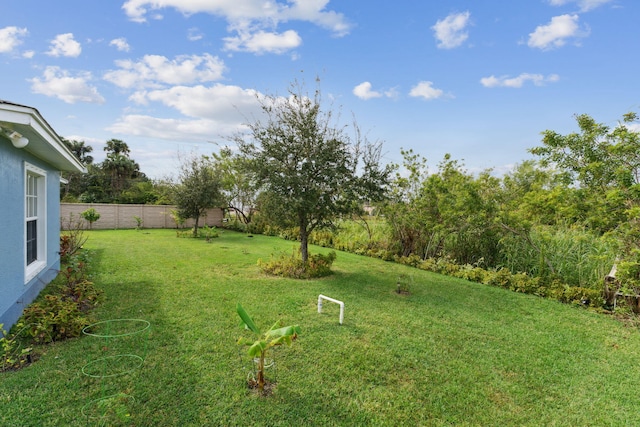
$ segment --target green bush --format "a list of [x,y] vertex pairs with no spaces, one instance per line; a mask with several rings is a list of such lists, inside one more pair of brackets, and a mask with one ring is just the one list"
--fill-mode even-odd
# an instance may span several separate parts
[[89,208],[81,213],[80,215],[88,222],[89,222],[89,228],[91,229],[93,223],[100,219],[101,215],[93,208]]
[[512,274],[508,268],[502,268],[495,270],[490,270],[486,276],[483,283],[493,286],[510,289]]
[[87,253],[70,257],[68,264],[61,270],[59,275],[45,290],[50,292],[44,293],[24,310],[20,322],[25,325],[28,334],[35,344],[42,344],[79,336],[83,328],[95,321],[91,313],[102,299],[103,293],[88,279],[87,268]]
[[72,256],[79,252],[88,239],[88,238],[84,233],[82,218],[76,218],[72,212],[68,218],[61,218],[60,251],[59,249],[61,262],[67,264]]
[[258,259],[258,264],[264,273],[273,275],[291,278],[304,279],[324,277],[331,274],[331,267],[336,258],[336,253],[332,251],[326,255],[320,254],[310,255],[307,262],[303,262],[300,256],[295,253],[291,255],[283,254],[277,258],[272,257],[268,263]]
[[53,342],[80,336],[82,329],[92,323],[92,320],[80,310],[78,305],[75,301],[68,300],[58,295],[45,295],[43,300],[30,305],[23,311],[23,320],[28,326],[28,330],[35,343],[40,344]]
[[28,340],[24,339],[25,326],[20,322],[12,328],[11,333],[7,333],[3,328],[3,324],[0,323],[0,372],[19,369],[31,363],[34,359],[33,348]]
[[293,228],[279,229],[278,236],[284,240],[288,240],[297,241],[300,235],[299,229],[300,228],[297,227]]
[[488,274],[487,271],[479,267],[470,265],[471,264],[465,264],[455,273],[455,277],[461,278],[466,280],[478,283],[484,283],[486,275]]
[[197,235],[194,236],[194,228],[186,229],[176,229],[176,236],[184,238],[204,238],[209,243],[211,239],[219,237],[219,232],[215,226],[207,226],[205,225],[198,228]]
[[219,234],[216,227],[214,226],[205,226],[207,225],[200,227],[198,231],[198,237],[205,238],[206,241],[209,242],[214,238],[218,238]]
[[317,230],[312,232],[309,238],[309,243],[324,247],[333,247],[333,238],[335,233],[331,230]]
[[596,289],[566,285],[557,278],[553,279],[538,277],[533,277],[523,272],[513,273],[507,268],[491,269],[485,269],[472,264],[459,265],[452,261],[444,258],[420,260],[416,256],[412,255],[408,257],[395,257],[395,262],[416,267],[420,269],[488,285],[502,288],[517,292],[525,293],[548,298],[552,298],[565,303],[571,303],[594,307],[601,307],[604,303],[601,289]]
[[94,286],[93,282],[88,280],[87,265],[87,255],[84,253],[69,258],[68,264],[60,272],[60,280],[53,283],[60,283],[57,288],[57,293],[62,299],[70,301],[76,304],[81,312],[87,312],[95,307],[101,299],[103,293]]
[[597,307],[602,307],[604,303],[602,296],[601,291],[589,288],[564,285],[557,288],[552,291],[552,297],[564,303],[576,304]]

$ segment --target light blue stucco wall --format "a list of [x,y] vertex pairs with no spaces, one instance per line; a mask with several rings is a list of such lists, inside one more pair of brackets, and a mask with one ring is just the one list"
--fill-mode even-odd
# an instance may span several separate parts
[[[59,209],[60,173],[23,150],[17,149],[5,141],[0,141],[0,321],[6,330],[18,320],[23,310],[57,274],[59,269],[59,235],[60,226]],[[24,248],[25,244],[24,213],[24,187],[25,161],[47,171],[46,186],[47,210],[47,266],[34,278],[25,285]]]

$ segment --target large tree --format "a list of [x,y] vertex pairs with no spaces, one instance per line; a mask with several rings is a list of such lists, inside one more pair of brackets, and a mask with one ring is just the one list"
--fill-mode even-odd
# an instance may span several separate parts
[[[82,173],[78,172],[66,172],[62,175],[65,180],[60,196],[64,200],[74,200],[86,190],[85,180]],[[93,157],[89,154],[94,150],[90,145],[85,145],[85,141],[69,140],[62,138],[63,142],[78,159],[87,167],[93,163]]]
[[100,165],[102,170],[109,178],[110,185],[109,188],[109,193],[113,201],[118,201],[122,192],[130,186],[135,179],[146,179],[139,166],[130,156],[130,150],[128,146],[124,141],[116,139],[112,139],[107,141],[104,149],[107,154],[105,159]]
[[221,189],[225,205],[227,210],[234,213],[236,218],[240,219],[245,224],[249,224],[256,210],[259,185],[253,180],[248,170],[246,160],[243,156],[236,154],[230,147],[222,147],[218,153],[213,153],[213,162],[217,173],[221,182]]
[[[548,130],[543,133],[543,145],[529,151],[540,157],[542,163],[556,167],[565,174],[570,184],[576,189],[585,225],[596,232],[617,236],[620,246],[619,250],[618,278],[632,288],[636,294],[640,294],[640,134],[633,125],[639,119],[636,113],[631,112],[624,115],[622,120],[613,128],[597,122],[589,115],[583,114],[575,116],[580,131],[564,135]],[[634,311],[640,312],[640,296],[635,303]]]
[[630,125],[638,118],[634,112],[623,115],[623,121],[613,128],[597,122],[589,115],[583,114],[575,116],[580,131],[563,135],[551,130],[543,132],[543,145],[529,150],[533,154],[539,156],[543,165],[556,167],[560,171],[564,173],[568,184],[575,186],[579,192],[586,225],[601,232],[609,231],[626,221],[629,209],[640,205],[640,134]]
[[427,174],[426,160],[410,150],[401,152],[404,157],[404,167],[408,173],[406,176],[398,175],[393,184],[393,196],[385,208],[385,215],[392,230],[393,241],[397,244],[398,254],[403,256],[416,255],[422,258],[448,257],[462,263],[474,263],[482,259],[488,263],[493,263],[497,257],[497,243],[499,238],[494,226],[496,211],[496,190],[499,186],[499,180],[486,171],[475,176],[465,170],[460,163],[446,154],[435,173]]
[[193,234],[195,238],[198,234],[199,220],[205,213],[207,209],[223,205],[223,199],[221,193],[221,182],[210,158],[206,156],[197,157],[193,155],[181,161],[178,182],[174,185],[172,195],[181,217],[194,219],[194,223]]
[[346,131],[346,127],[337,127],[331,110],[323,111],[319,89],[312,97],[307,96],[299,84],[290,86],[288,98],[269,95],[261,99],[261,105],[264,116],[248,124],[249,134],[237,135],[235,140],[241,152],[247,159],[250,171],[254,174],[255,182],[261,183],[265,193],[261,213],[280,225],[299,228],[300,251],[303,262],[308,261],[308,237],[314,229],[331,226],[336,218],[353,213],[365,199],[375,200],[381,197],[390,172],[389,168],[380,168],[379,143],[370,143],[357,132],[351,138]]

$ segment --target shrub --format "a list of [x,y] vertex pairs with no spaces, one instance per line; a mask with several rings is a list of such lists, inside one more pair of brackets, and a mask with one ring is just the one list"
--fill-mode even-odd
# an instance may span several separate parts
[[500,269],[488,271],[488,274],[486,275],[483,283],[493,286],[509,289],[512,274],[508,268],[500,268]]
[[170,218],[174,221],[175,224],[177,229],[181,229],[183,228],[186,221],[186,218],[183,217],[177,209],[172,209],[169,214]]
[[35,343],[42,344],[79,336],[83,328],[91,324],[91,320],[81,312],[78,305],[74,302],[57,295],[46,295],[42,301],[33,303],[26,308],[23,313],[23,320],[28,326],[28,330]]
[[471,281],[478,283],[483,283],[487,274],[487,271],[479,267],[470,265],[471,264],[465,264],[454,274],[455,276],[466,280]]
[[218,238],[219,236],[217,229],[215,226],[205,226],[207,225],[200,227],[198,230],[198,237],[202,237],[205,238],[206,242],[210,242],[212,238]]
[[333,247],[333,237],[335,233],[330,230],[317,230],[313,231],[309,237],[309,243],[324,247]]
[[298,227],[296,227],[292,228],[280,229],[279,232],[278,236],[283,239],[286,240],[290,240],[294,241],[298,240],[299,235],[300,235]]
[[307,279],[327,276],[331,274],[331,267],[336,258],[336,253],[332,251],[326,255],[320,254],[310,255],[306,263],[302,261],[301,257],[294,252],[291,256],[284,254],[277,258],[272,257],[270,261],[266,262],[258,259],[258,264],[264,273],[274,275],[299,279]]
[[21,319],[34,343],[41,344],[79,336],[83,328],[94,322],[91,312],[101,300],[103,293],[88,279],[87,268],[87,254],[72,256],[68,263],[60,272],[59,276],[51,284],[49,289],[53,291],[40,297],[25,309]]
[[137,216],[133,216],[134,219],[136,223],[136,230],[141,230],[143,227],[143,220],[141,217]]
[[241,221],[236,217],[232,218],[234,219],[225,218],[223,221],[223,227],[226,229],[234,231],[243,232],[247,232],[248,227],[246,226],[248,225]]
[[78,252],[86,242],[88,238],[84,235],[84,231],[82,221],[80,218],[75,218],[72,212],[67,220],[62,218],[61,219],[60,252],[61,262],[66,263],[69,259],[72,256]]
[[31,363],[34,359],[33,348],[24,338],[23,332],[26,330],[25,326],[21,323],[16,324],[12,330],[12,333],[7,333],[3,328],[3,324],[0,323],[0,372],[19,369]]
[[553,293],[553,297],[561,302],[588,306],[601,307],[604,303],[602,296],[601,291],[589,288],[564,285],[564,286],[555,289]]
[[204,225],[204,226],[198,228],[197,235],[194,236],[194,228],[188,229],[176,229],[176,237],[193,238],[205,238],[206,242],[210,242],[214,238],[218,238],[219,234],[217,228],[214,226],[208,226]]
[[[547,279],[540,277],[532,277],[523,272],[513,273],[507,268],[486,270],[476,265],[458,265],[444,258],[435,259],[429,258],[419,263],[417,267],[424,270],[447,275],[475,282],[533,295],[552,298],[562,302],[594,307],[601,307],[604,303],[600,289],[571,286],[563,283],[558,279]],[[416,263],[411,256],[407,257],[397,258],[397,262],[409,265]]]
[[89,226],[90,230],[92,228],[92,224],[98,220],[102,216],[93,208],[89,208],[81,213],[81,215],[85,220],[89,222]]
[[422,262],[423,260],[417,255],[413,254],[406,257],[400,257],[396,256],[394,257],[394,261],[402,264],[407,265],[414,267],[418,267]]

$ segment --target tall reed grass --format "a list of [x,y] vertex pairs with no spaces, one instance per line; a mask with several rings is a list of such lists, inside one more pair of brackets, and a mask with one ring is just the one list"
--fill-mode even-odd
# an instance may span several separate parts
[[[487,257],[486,244],[480,244],[481,236],[460,235],[447,238],[436,253],[432,250],[422,259],[433,258],[443,258],[463,264],[475,264],[479,263],[488,268],[498,268],[505,267],[515,273],[525,273],[532,277],[555,278],[568,285],[595,289],[601,287],[603,279],[611,268],[618,254],[616,240],[608,236],[601,236],[582,228],[570,226],[555,227],[543,226],[535,226],[526,238],[511,233],[493,237],[498,243],[496,249]],[[336,230],[315,231],[311,237],[311,243],[359,254],[370,255],[386,259],[402,256],[398,243],[393,241],[391,228],[384,218],[377,217],[368,219],[366,223],[350,220],[341,221]]]
[[512,271],[519,272],[524,272],[532,276],[544,277],[552,275],[558,278],[568,285],[592,288],[601,287],[605,276],[615,261],[617,253],[617,246],[614,240],[607,236],[599,236],[585,229],[574,227],[559,227],[537,226],[531,230],[528,243],[523,237],[512,235],[506,235],[500,242],[500,251],[503,265]]

